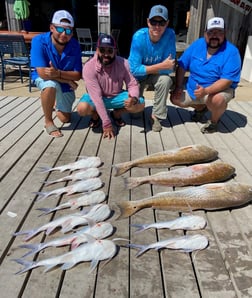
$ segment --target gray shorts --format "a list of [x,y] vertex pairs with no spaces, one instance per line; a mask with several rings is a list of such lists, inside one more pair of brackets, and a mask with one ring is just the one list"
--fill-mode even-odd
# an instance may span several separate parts
[[49,87],[56,88],[56,110],[59,111],[67,113],[71,113],[72,111],[72,106],[75,100],[75,95],[74,91],[66,92],[62,92],[61,86],[58,82],[51,80],[44,80],[40,77],[35,80],[35,82],[36,86],[41,90],[42,90]]
[[[194,100],[192,99],[186,90],[183,93],[181,100],[181,104],[185,106],[197,105],[198,104],[203,105],[201,104],[206,104],[207,98],[208,100],[208,95],[207,95],[200,99]],[[227,104],[233,97],[234,99],[234,89],[232,88],[228,88],[224,90],[223,91],[218,93],[218,94],[222,96],[226,102]]]

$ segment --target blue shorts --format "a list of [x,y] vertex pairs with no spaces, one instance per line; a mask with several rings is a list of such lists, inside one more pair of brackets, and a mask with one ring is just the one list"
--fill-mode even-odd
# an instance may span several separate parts
[[[104,104],[107,110],[108,109],[117,109],[124,108],[124,104],[125,100],[127,100],[129,96],[127,91],[123,91],[114,97],[109,98],[105,97],[103,97]],[[90,106],[95,107],[94,103],[93,102],[88,93],[86,93],[81,97],[79,102],[85,102],[89,104]],[[141,104],[145,102],[143,97],[140,97],[139,99],[139,103],[141,103]]]
[[37,86],[40,90],[44,90],[44,89],[49,87],[56,88],[56,110],[67,113],[71,113],[72,111],[72,106],[75,100],[75,93],[74,91],[68,92],[62,92],[61,86],[59,85],[61,84],[56,81],[50,80],[44,80],[40,77],[35,80],[36,87]]

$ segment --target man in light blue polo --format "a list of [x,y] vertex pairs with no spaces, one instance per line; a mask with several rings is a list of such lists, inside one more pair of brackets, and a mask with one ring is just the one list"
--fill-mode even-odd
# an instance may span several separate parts
[[60,121],[63,123],[69,122],[71,117],[72,105],[75,99],[75,95],[74,91],[78,86],[76,82],[81,79],[82,65],[80,45],[73,35],[74,20],[70,13],[64,10],[59,10],[54,13],[50,27],[50,31],[39,35],[32,39],[31,50],[31,66],[35,68],[32,74],[32,78],[35,82],[36,86],[41,90],[41,103],[45,119],[45,123],[44,130],[52,137],[59,137],[63,136],[59,128],[55,126],[52,116],[54,107],[56,108],[56,114]]
[[[204,38],[200,38],[194,42],[187,48],[178,61],[178,67],[176,73],[176,85],[174,90],[171,94],[171,101],[176,105],[183,107],[194,107],[195,109],[192,120],[197,122],[202,120],[204,115],[207,111],[211,111],[211,118],[201,129],[201,133],[213,133],[217,131],[217,125],[219,120],[227,108],[228,103],[234,96],[235,90],[240,79],[241,63],[240,55],[238,49],[225,38],[225,26],[223,18],[215,17],[208,21],[205,33]],[[190,71],[186,87],[186,91],[183,93],[183,82],[186,71]]]

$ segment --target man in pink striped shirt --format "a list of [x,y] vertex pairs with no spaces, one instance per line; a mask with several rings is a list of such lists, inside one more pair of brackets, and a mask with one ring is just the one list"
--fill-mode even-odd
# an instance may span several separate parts
[[[130,72],[129,68],[128,61],[122,57],[116,55],[116,43],[112,36],[105,34],[100,34],[97,43],[97,47],[95,55],[89,60],[85,64],[83,68],[83,77],[87,91],[81,98],[78,104],[77,109],[79,115],[83,116],[92,115],[88,127],[95,128],[100,127],[100,123],[102,120],[103,136],[104,138],[108,137],[110,139],[115,136],[111,118],[116,126],[119,127],[125,126],[125,122],[121,117],[123,113],[137,113],[143,111],[145,105],[143,97],[139,97],[139,88],[138,83]],[[109,115],[107,110],[111,110]],[[124,86],[126,90],[123,89]]]

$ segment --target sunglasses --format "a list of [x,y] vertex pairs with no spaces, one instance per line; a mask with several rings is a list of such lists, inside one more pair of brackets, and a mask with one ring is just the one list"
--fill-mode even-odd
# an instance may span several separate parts
[[149,20],[149,21],[152,26],[157,26],[158,25],[163,27],[168,23],[164,20],[159,20],[161,21],[157,20],[151,20],[153,19]]
[[66,35],[71,35],[73,32],[73,30],[71,29],[58,26],[54,26],[54,27],[58,33],[63,33],[64,31]]
[[100,47],[99,50],[101,54],[105,54],[106,53],[111,55],[112,53],[113,55],[114,49],[112,48],[108,48]]

